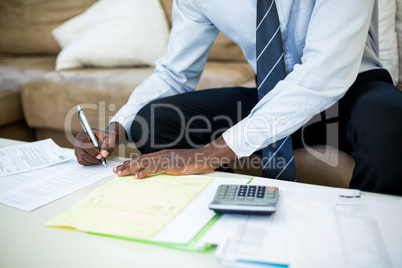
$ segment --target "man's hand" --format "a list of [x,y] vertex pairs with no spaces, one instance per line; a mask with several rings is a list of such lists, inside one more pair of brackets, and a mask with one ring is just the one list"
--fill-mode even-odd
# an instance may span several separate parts
[[235,153],[229,148],[222,137],[219,137],[218,139],[202,148],[196,149],[178,149],[164,150],[157,152],[143,155],[131,160],[126,161],[112,170],[119,176],[124,176],[138,172],[135,176],[137,179],[141,179],[153,173],[163,173],[171,175],[178,175],[201,174],[209,173],[215,170],[215,168],[233,161],[236,157]]
[[124,129],[120,124],[116,123],[111,123],[106,130],[96,129],[94,127],[93,131],[101,147],[99,152],[92,144],[88,135],[84,131],[80,133],[76,136],[76,142],[74,145],[75,154],[79,163],[86,166],[94,164],[101,164],[100,160],[102,157],[106,158],[126,137],[126,133]]

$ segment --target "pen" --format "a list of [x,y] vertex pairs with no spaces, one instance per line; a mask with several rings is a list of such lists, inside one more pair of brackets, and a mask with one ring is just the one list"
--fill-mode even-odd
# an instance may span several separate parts
[[[77,108],[78,112],[78,117],[83,129],[88,135],[94,147],[99,151],[100,151],[100,147],[97,140],[87,119],[82,109],[78,104]],[[100,160],[102,164],[106,167],[106,162],[105,158],[102,157]]]

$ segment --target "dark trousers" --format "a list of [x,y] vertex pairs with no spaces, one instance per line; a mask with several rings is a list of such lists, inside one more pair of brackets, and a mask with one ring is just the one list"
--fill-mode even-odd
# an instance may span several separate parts
[[[336,137],[339,149],[348,153],[354,157],[356,164],[349,187],[369,191],[402,195],[402,92],[392,84],[391,78],[386,70],[373,70],[360,74],[355,82],[342,99],[336,104],[325,112],[318,115],[292,135],[293,147],[298,148],[308,145],[328,144],[328,136]],[[131,127],[132,138],[141,153],[149,153],[168,148],[193,148],[202,146],[212,141],[218,137],[226,130],[248,115],[258,100],[256,89],[237,87],[233,88],[222,88],[198,91],[173,96],[156,100],[147,105],[140,110]],[[337,133],[328,132],[330,124],[338,124]]]

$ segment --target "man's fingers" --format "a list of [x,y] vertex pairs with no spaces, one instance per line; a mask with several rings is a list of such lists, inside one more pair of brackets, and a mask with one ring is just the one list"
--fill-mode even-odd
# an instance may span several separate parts
[[123,162],[122,164],[114,168],[113,171],[119,176],[124,176],[132,174],[138,172],[142,172],[145,170],[147,171],[143,174],[147,174],[144,176],[157,172],[159,172],[158,165],[158,161],[153,158],[145,157],[142,156],[135,159],[128,161]]
[[79,163],[83,165],[87,165],[98,164],[99,162],[100,161],[96,159],[96,157],[99,153],[93,146],[88,136],[85,132],[80,132],[76,137],[76,142],[74,145],[74,149],[76,157]]
[[115,167],[113,169],[114,172],[117,173],[123,169],[124,167],[125,169],[125,165],[128,161],[129,162],[133,160],[128,160]]
[[113,134],[111,133],[110,135],[106,136],[101,146],[101,148],[100,152],[102,156],[102,157],[106,158],[109,154],[113,152],[117,145],[117,137],[113,132]]
[[86,153],[90,155],[94,158],[96,158],[97,155],[99,155],[99,151],[95,148],[91,142],[89,136],[84,132],[80,132],[76,137],[76,142],[74,146],[75,150],[81,151],[81,150],[86,152]]
[[101,164],[100,160],[99,160],[88,155],[84,155],[80,160],[80,162],[78,163],[85,165]]
[[78,162],[81,164],[86,166],[94,164],[99,164],[100,162],[100,161],[91,155],[88,154],[87,151],[86,151],[81,148],[77,148],[75,145],[75,154]]
[[143,169],[145,167],[140,166],[139,162],[135,160],[129,160],[131,161],[126,161],[124,162],[120,165],[116,167],[115,167],[113,171],[117,173],[118,176],[126,176],[139,171]]
[[[92,128],[93,131],[100,147],[99,151],[95,148],[88,135],[88,134],[83,131],[76,136],[76,141],[74,145],[75,152],[77,159],[79,163],[84,165],[99,164],[102,157],[105,158],[112,153],[119,143],[118,135],[118,131],[107,129],[108,130],[103,130]],[[125,130],[121,127],[123,131]]]
[[136,179],[142,179],[154,173],[158,172],[158,168],[155,166],[149,166],[145,168],[137,173],[135,176]]

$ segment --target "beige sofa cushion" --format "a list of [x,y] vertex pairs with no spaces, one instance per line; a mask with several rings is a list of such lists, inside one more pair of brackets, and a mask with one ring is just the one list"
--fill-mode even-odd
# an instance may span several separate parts
[[0,118],[0,127],[9,124],[23,119],[23,115],[22,110],[20,98],[19,91],[11,90],[6,90],[0,89],[0,105],[1,109]]
[[159,0],[102,0],[94,4],[83,13],[67,21],[52,31],[54,37],[62,49],[57,58],[56,70],[62,70],[89,67],[123,67],[146,66],[154,66],[156,60],[166,55],[169,36],[169,26],[163,9]]
[[9,124],[5,126],[0,127],[0,137],[2,138],[18,140],[25,141],[35,141],[36,139],[35,131],[27,126],[26,122],[24,121],[20,121],[15,123]]
[[388,70],[392,78],[395,85],[399,84],[398,83],[399,68],[398,67],[398,49],[396,27],[396,0],[381,0],[378,2],[379,8],[379,54],[380,60],[384,68]]
[[56,54],[61,50],[51,35],[51,30],[65,21],[81,13],[97,0],[0,0],[0,53],[33,54]]
[[[75,115],[72,121],[69,112],[75,113],[75,106],[79,104],[83,105],[87,103],[96,105],[98,109],[87,109],[86,112],[88,119],[94,127],[104,128],[110,119],[115,113],[127,100],[133,89],[149,76],[153,70],[152,68],[137,68],[135,69],[128,68],[124,69],[86,69],[47,73],[42,79],[27,84],[22,93],[22,97],[25,119],[30,127],[62,130],[70,126],[65,125],[65,121],[71,122],[73,131],[76,132],[82,129],[75,117]],[[198,89],[202,89],[214,87],[239,86],[249,81],[254,77],[254,73],[247,63],[235,63],[207,63],[206,68],[201,78]]]
[[23,116],[21,103],[20,92],[25,83],[37,79],[43,75],[43,74],[52,70],[55,62],[55,57],[22,57],[0,56],[0,106],[1,110],[0,115],[0,127],[23,119]]
[[[33,54],[57,54],[60,50],[60,48],[51,35],[50,31],[69,19],[81,13],[97,1],[95,0],[0,0],[0,53]],[[240,48],[220,33],[210,53],[209,59],[219,61],[223,60],[238,61],[246,61]],[[161,0],[162,5],[166,13],[167,18],[171,27],[171,12],[173,0]]]

